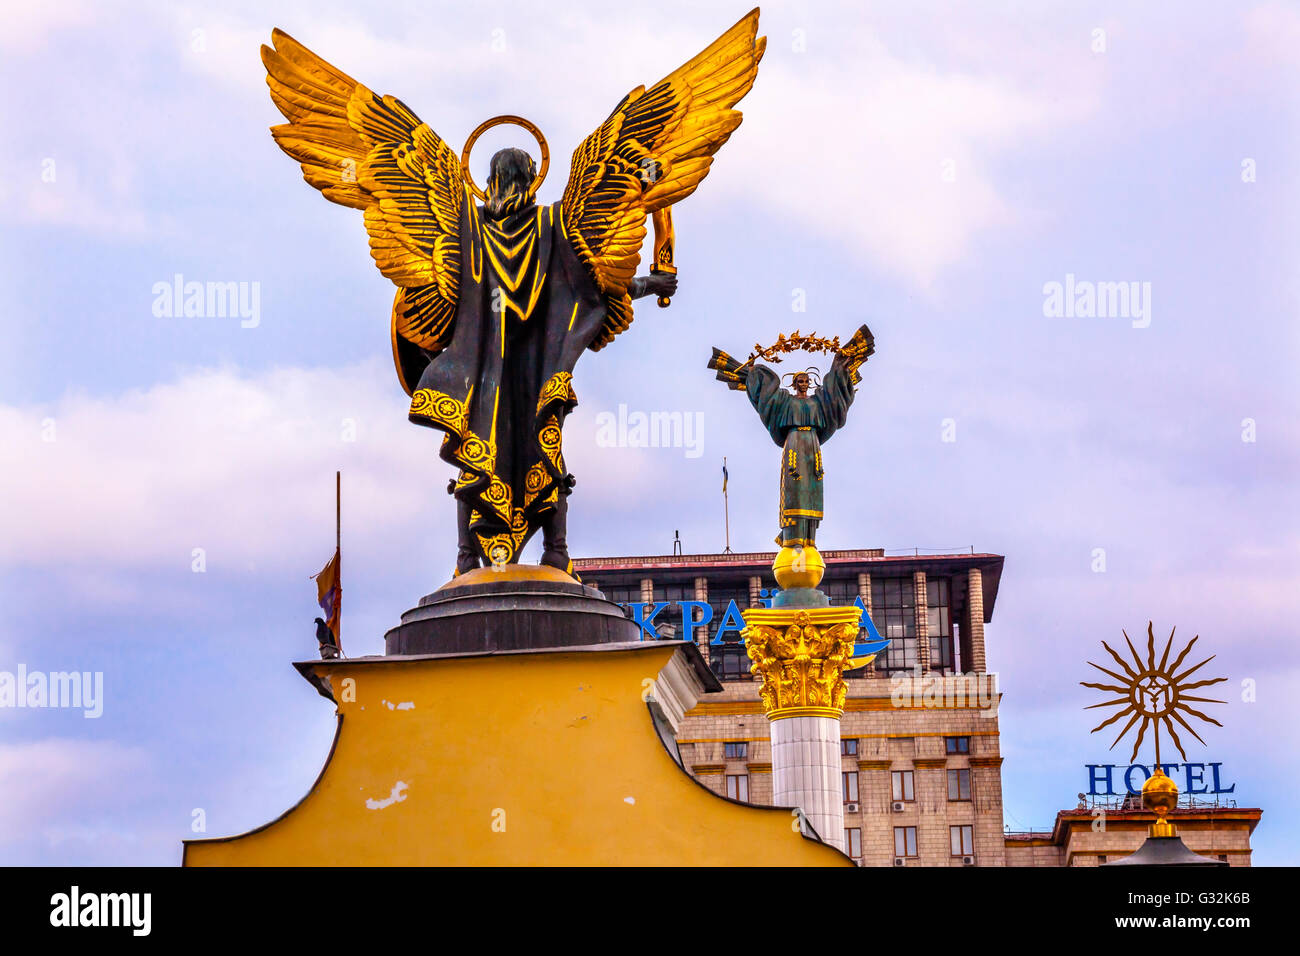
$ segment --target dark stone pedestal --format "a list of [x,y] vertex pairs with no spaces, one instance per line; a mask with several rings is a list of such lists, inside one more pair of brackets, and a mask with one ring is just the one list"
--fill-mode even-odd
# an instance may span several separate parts
[[1211,866],[1225,867],[1230,866],[1227,862],[1197,854],[1185,845],[1179,835],[1164,837],[1150,836],[1138,850],[1127,856],[1100,865],[1107,866]]
[[544,566],[508,565],[498,568],[482,568],[460,576],[419,601],[418,606],[402,614],[402,623],[385,634],[385,655],[415,655],[503,651],[635,642],[640,638],[639,628],[625,615],[622,608],[606,599],[597,589],[585,586],[557,569]]

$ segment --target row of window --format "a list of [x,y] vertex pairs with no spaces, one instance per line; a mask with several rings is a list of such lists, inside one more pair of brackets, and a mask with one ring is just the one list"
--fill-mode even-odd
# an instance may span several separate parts
[[[914,670],[919,662],[916,633],[915,579],[908,577],[872,579],[872,619],[881,635],[893,642],[875,661],[876,671],[884,674]],[[937,577],[927,579],[927,611],[931,670],[953,673],[956,666],[952,633],[950,579]],[[708,590],[708,602],[713,615],[706,629],[709,641],[716,636],[732,600],[740,610],[749,606],[750,599],[748,585],[711,585]],[[713,647],[710,657],[713,669],[721,680],[751,680],[749,661],[742,647]],[[834,604],[849,604],[859,597],[857,582],[853,577],[824,580],[822,588]],[[663,584],[652,587],[652,601],[673,603],[695,599],[694,584]],[[605,586],[603,591],[609,600],[623,604],[641,602],[642,594],[639,584]],[[739,640],[736,632],[728,631],[727,640]],[[673,611],[665,619],[678,624]],[[701,619],[702,611],[695,609],[695,619]]]
[[[877,577],[872,580],[872,610],[889,611],[909,609],[915,607],[914,578],[908,577]],[[730,601],[734,601],[740,609],[749,606],[750,594],[748,584],[732,585],[711,584],[708,588],[708,603],[714,610],[714,622],[720,621]],[[860,596],[856,579],[851,578],[828,578],[819,586],[836,604],[851,604]],[[695,600],[694,584],[667,584],[652,586],[651,599],[656,602],[675,602]],[[950,607],[950,582],[948,578],[930,577],[927,581],[927,604],[930,609],[945,610]],[[623,585],[602,585],[601,590],[609,600],[621,603],[642,602],[642,591],[639,583]],[[888,636],[914,636],[914,622],[902,616],[896,620],[897,634]],[[931,619],[937,633],[949,633],[949,614],[939,614]],[[886,628],[876,621],[877,626],[884,635]],[[769,591],[773,586],[769,581],[765,586]]]
[[[947,795],[949,801],[971,801],[970,770],[965,768],[947,770]],[[915,800],[914,771],[910,770],[891,771],[892,801],[910,802]],[[859,799],[859,775],[857,771],[842,772],[843,782],[844,803],[856,803]]]
[[[710,666],[720,681],[752,681],[751,664],[743,645],[737,644],[713,645],[709,650]],[[873,662],[877,676],[889,676],[896,673],[914,672],[918,664],[915,637],[894,640]],[[931,648],[930,667],[932,672],[943,674],[957,673],[952,637],[931,637],[930,641]],[[850,678],[866,677],[866,667],[844,672]]]
[[[968,754],[970,750],[970,739],[967,735],[961,737],[945,737],[945,752],[950,755],[957,754]],[[724,742],[724,757],[728,760],[746,759],[748,755],[748,741],[743,741]],[[855,738],[841,739],[841,756],[857,756],[859,752],[858,745],[859,741]]]
[[[968,769],[947,770],[948,801],[967,801],[971,800],[970,773]],[[892,797],[893,801],[910,802],[915,800],[914,771],[892,771]],[[749,799],[749,782],[747,774],[730,774],[725,776],[726,796],[746,803]],[[859,775],[857,771],[842,772],[843,802],[856,804],[859,800]]]
[[[905,858],[915,858],[919,856],[917,842],[917,826],[912,826],[894,827],[894,856]],[[954,857],[973,856],[973,825],[949,825],[950,837],[950,855]],[[849,854],[856,857],[860,856],[860,831],[851,831],[846,829],[846,845],[849,832],[858,832],[857,840],[858,852]]]
[[[945,737],[945,752],[950,755],[959,754],[970,754],[970,738],[966,736],[955,736],[953,737]],[[841,739],[841,755],[846,756],[858,756],[858,739]]]
[[[954,857],[973,856],[973,825],[955,825],[950,827],[950,854]],[[917,848],[917,828],[913,826],[894,828],[894,853],[896,857],[915,858],[919,856]],[[859,860],[862,856],[861,828],[845,828],[844,833],[846,852],[852,857]]]

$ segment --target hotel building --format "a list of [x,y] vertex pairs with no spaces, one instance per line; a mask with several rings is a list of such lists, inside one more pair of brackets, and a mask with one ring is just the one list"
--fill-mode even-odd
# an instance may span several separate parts
[[[823,550],[827,570],[820,586],[835,605],[860,603],[890,645],[871,665],[847,673],[848,695],[840,729],[845,850],[863,866],[1093,866],[1132,852],[1141,844],[1150,815],[1117,807],[1107,811],[1105,829],[1096,828],[1094,807],[1059,812],[1053,831],[1008,834],[1004,829],[997,677],[986,666],[985,626],[992,620],[1005,558],[991,553],[888,555],[878,550]],[[574,570],[642,624],[642,639],[692,639],[724,688],[689,710],[675,737],[683,768],[716,793],[755,804],[772,804],[770,735],[741,636],[740,609],[764,605],[775,587],[771,571],[774,552],[578,559]],[[1235,865],[1249,865],[1250,836],[1261,814],[1258,809],[1190,807],[1173,815],[1186,844],[1196,852],[1215,855]]]

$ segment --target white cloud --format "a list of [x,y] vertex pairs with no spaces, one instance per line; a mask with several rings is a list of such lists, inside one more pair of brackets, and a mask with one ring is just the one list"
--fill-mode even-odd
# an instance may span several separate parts
[[70,28],[85,28],[97,19],[96,6],[84,0],[59,0],[61,2],[6,4],[4,12],[5,29],[0,31],[0,51],[7,53],[28,53],[45,49],[51,36]]
[[1297,69],[1295,51],[1300,42],[1300,12],[1293,6],[1276,3],[1264,3],[1251,8],[1243,17],[1247,38],[1243,59],[1248,56],[1256,62],[1266,62],[1294,74]]
[[[431,470],[436,444],[404,420],[406,398],[372,364],[338,371],[274,370],[252,378],[227,370],[198,370],[166,384],[102,399],[70,392],[50,407],[0,408],[0,433],[3,437],[0,521],[9,531],[0,547],[0,562],[34,564],[117,564],[190,563],[191,548],[270,556],[332,512],[333,469],[345,468],[356,525],[378,532],[418,510],[430,491],[415,477]],[[344,441],[348,421],[355,423],[356,443]],[[47,422],[52,422],[54,441],[45,441]],[[423,454],[428,463],[411,462]]]
[[[204,9],[158,7],[130,25],[110,28],[89,62],[51,80],[53,95],[29,110],[55,108],[62,145],[54,155],[69,168],[110,169],[112,178],[79,188],[70,178],[53,187],[33,179],[16,187],[24,220],[129,236],[170,231],[167,215],[150,211],[139,183],[154,181],[163,162],[173,170],[189,169],[190,204],[205,190],[230,190],[229,173],[213,176],[208,166],[239,156],[244,175],[261,175],[270,160],[269,151],[253,158],[215,149],[214,128],[227,128],[242,145],[248,128],[273,120],[257,51],[276,23],[373,89],[399,95],[448,140],[457,143],[478,121],[497,112],[519,112],[539,120],[550,138],[556,164],[545,194],[558,195],[568,171],[565,157],[632,85],[653,82],[691,56],[731,22],[710,10],[662,26],[643,10],[601,8],[598,17],[523,8],[504,15],[466,8],[453,18],[418,6],[360,18],[354,5],[312,11],[290,4],[269,12],[260,4],[217,14]],[[999,73],[951,66],[985,35],[1001,35],[1005,24],[993,17],[971,18],[964,33],[935,35],[924,60],[892,51],[908,35],[878,26],[852,4],[822,7],[805,19],[813,44],[805,55],[789,51],[790,16],[783,11],[765,17],[761,28],[773,38],[754,91],[742,105],[747,121],[691,207],[702,210],[721,201],[754,206],[841,243],[910,285],[926,288],[984,232],[1016,224],[1019,215],[991,163],[1029,138],[1085,118],[1096,105],[1085,78],[1045,80],[1030,68],[1001,60]],[[71,110],[90,82],[98,83],[99,109]],[[1041,27],[1031,42],[1051,47],[1068,41]],[[33,160],[20,152],[22,139],[5,147],[15,167]],[[39,130],[50,123],[46,112],[19,117]],[[490,51],[495,30],[504,30],[505,51]],[[125,62],[149,62],[153,79]],[[141,123],[141,115],[165,117],[165,123]],[[949,161],[955,180],[941,178]]]
[[165,216],[150,216],[138,202],[132,183],[135,163],[127,159],[119,149],[97,157],[98,168],[87,169],[78,158],[61,155],[48,156],[30,164],[25,178],[20,215],[24,222],[56,226],[66,226],[106,237],[134,239],[173,232]]
[[1090,100],[1054,101],[1050,90],[1018,86],[1009,75],[990,76],[947,70],[894,56],[881,38],[867,31],[858,41],[851,67],[841,59],[768,55],[751,101],[745,102],[746,124],[724,161],[739,172],[725,180],[733,197],[772,205],[801,232],[808,227],[846,243],[868,261],[920,288],[929,288],[943,267],[960,259],[983,232],[1016,224],[1022,218],[990,167],[993,159],[1053,127],[1080,120],[1092,107]]
[[[0,567],[188,567],[193,548],[203,548],[208,556],[239,554],[244,561],[275,566],[320,560],[319,530],[333,523],[333,471],[342,469],[348,533],[375,543],[416,521],[445,522],[439,541],[454,534],[444,488],[453,468],[436,457],[440,434],[406,421],[407,399],[397,387],[390,367],[374,362],[337,369],[284,368],[247,376],[228,369],[190,371],[173,382],[102,398],[71,391],[50,406],[0,406],[0,527]],[[565,455],[576,474],[593,474],[597,456],[603,481],[582,485],[583,507],[596,509],[615,504],[618,497],[647,491],[656,477],[637,448],[608,453],[595,445],[594,413],[585,409],[566,426]],[[105,600],[130,598],[127,581],[87,578],[82,587],[100,588]]]

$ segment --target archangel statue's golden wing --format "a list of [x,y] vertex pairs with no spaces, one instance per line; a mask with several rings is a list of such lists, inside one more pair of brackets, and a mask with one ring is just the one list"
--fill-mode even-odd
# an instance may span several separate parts
[[399,377],[409,394],[414,384],[408,380],[399,351],[419,349],[434,355],[446,347],[453,326],[461,264],[459,235],[461,210],[467,198],[459,160],[453,150],[396,97],[378,95],[340,71],[278,29],[272,33],[273,47],[260,48],[272,100],[289,122],[271,128],[278,146],[300,163],[305,180],[334,202],[362,210],[372,256],[381,272],[399,286],[393,309],[393,337]]
[[714,154],[741,123],[742,113],[732,108],[752,87],[767,39],[756,36],[759,12],[756,8],[697,56],[650,88],[638,87],[628,94],[604,123],[575,150],[562,204],[567,234],[606,298],[608,313],[604,326],[590,347],[597,351],[630,325],[633,310],[627,290],[639,264],[647,216],[690,195],[707,174]]

